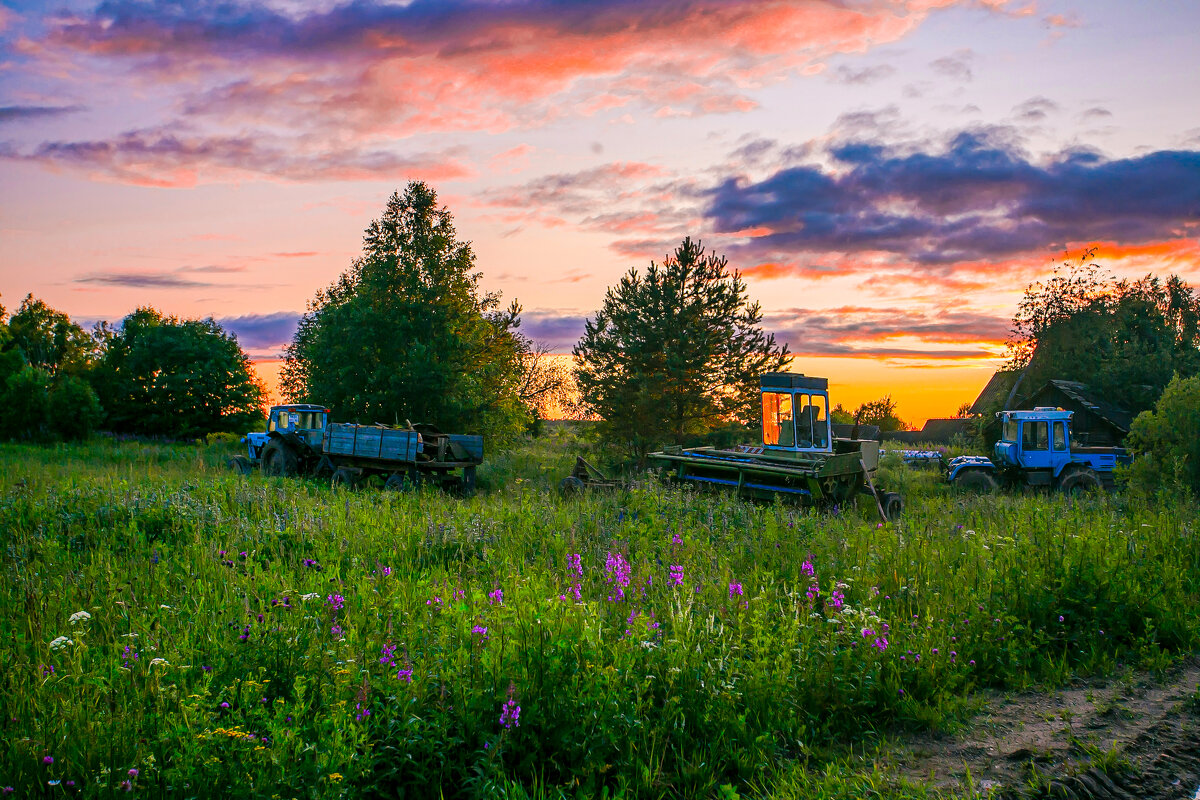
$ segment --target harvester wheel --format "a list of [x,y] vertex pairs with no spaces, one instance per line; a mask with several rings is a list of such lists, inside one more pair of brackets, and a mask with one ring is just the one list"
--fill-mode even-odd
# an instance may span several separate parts
[[268,443],[264,448],[262,455],[262,467],[264,475],[271,476],[292,477],[298,472],[298,460],[294,452],[285,444],[276,440]]
[[560,483],[559,487],[561,494],[569,496],[582,494],[585,489],[585,484],[581,479],[573,475],[565,477]]
[[896,522],[900,517],[903,510],[903,501],[901,496],[897,493],[887,492],[880,499],[880,503],[885,519],[890,522]]
[[253,463],[247,457],[239,455],[229,458],[226,463],[229,468],[240,475],[248,475],[252,473],[253,469]]
[[973,469],[960,472],[953,482],[954,486],[966,491],[982,493],[995,491],[998,487],[998,483],[993,475],[981,469]]
[[1063,477],[1060,483],[1060,490],[1068,494],[1081,494],[1101,491],[1102,483],[1097,475],[1093,470],[1084,468],[1075,470]]
[[359,475],[353,470],[343,468],[339,468],[334,471],[331,481],[332,488],[342,488],[350,490],[355,489],[359,481]]

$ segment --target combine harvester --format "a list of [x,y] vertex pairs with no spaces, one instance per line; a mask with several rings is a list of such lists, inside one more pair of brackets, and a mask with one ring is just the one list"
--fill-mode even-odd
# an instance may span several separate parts
[[474,489],[476,468],[483,460],[483,436],[445,434],[430,425],[410,425],[405,428],[328,422],[329,409],[319,405],[295,404],[272,407],[265,432],[252,432],[242,439],[249,455],[230,458],[228,466],[246,475],[258,466],[268,476],[331,476],[333,485],[352,488],[372,478],[378,478],[384,489],[401,490],[427,484],[446,489],[470,491]]
[[900,495],[877,490],[875,476],[879,461],[879,442],[871,440],[833,438],[829,412],[828,379],[792,373],[768,373],[760,378],[763,427],[762,443],[726,449],[710,447],[687,448],[670,447],[649,456],[675,482],[732,490],[749,499],[766,500],[777,498],[806,505],[828,507],[853,501],[859,494],[871,494],[882,518],[894,521],[903,509]]

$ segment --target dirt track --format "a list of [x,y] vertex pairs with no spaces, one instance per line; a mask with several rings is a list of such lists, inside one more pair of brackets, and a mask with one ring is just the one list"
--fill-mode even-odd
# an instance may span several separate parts
[[971,782],[980,793],[1005,800],[1021,798],[1075,798],[1079,800],[1195,800],[1200,797],[1200,704],[1196,699],[1200,678],[1200,659],[1193,658],[1171,671],[1162,682],[1143,674],[1126,681],[1082,684],[1062,691],[990,697],[985,708],[962,732],[952,736],[926,736],[904,740],[895,755],[895,766],[900,777],[951,792],[966,792]]

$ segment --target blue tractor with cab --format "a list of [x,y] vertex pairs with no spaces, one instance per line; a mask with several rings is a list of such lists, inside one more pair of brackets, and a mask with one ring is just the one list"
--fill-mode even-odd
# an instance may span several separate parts
[[1130,458],[1121,447],[1082,447],[1072,443],[1070,424],[1073,412],[1055,408],[1038,407],[1032,410],[1017,410],[998,412],[1002,422],[1000,440],[995,443],[992,457],[964,455],[950,460],[947,465],[947,480],[956,487],[976,491],[991,491],[1001,487],[1029,486],[1056,489],[1070,493],[1111,489],[1114,485],[1114,468],[1119,463],[1128,463]]

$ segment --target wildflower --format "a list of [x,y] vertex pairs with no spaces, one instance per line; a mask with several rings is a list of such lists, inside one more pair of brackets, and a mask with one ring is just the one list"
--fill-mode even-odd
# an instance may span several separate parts
[[1058,618],[1058,620],[1060,623],[1064,622],[1065,618],[1061,614]]
[[50,642],[49,645],[50,650],[55,651],[74,644],[74,641],[65,636],[60,636]]
[[623,601],[625,597],[625,588],[629,585],[631,578],[631,567],[622,554],[609,552],[607,556],[606,563],[607,582],[613,586],[613,594],[607,598],[611,601]]
[[679,586],[683,585],[683,569],[682,565],[670,565],[670,578],[672,585]]
[[581,577],[583,574],[583,570],[581,560],[581,555],[577,553],[568,556],[568,571],[572,571]]
[[810,577],[815,576],[815,568],[811,561],[806,559],[802,562],[801,569],[802,573]]
[[517,702],[511,698],[502,705],[502,711],[499,722],[506,728],[519,727],[519,718],[521,709]]
[[201,668],[203,672],[212,672],[214,668],[208,665],[202,665]]
[[491,604],[503,604],[503,593],[502,589],[498,588],[488,594],[489,602]]
[[247,556],[247,552],[242,550],[239,554],[239,558],[244,560]]
[[341,626],[335,623],[331,627],[330,631],[331,635],[335,638],[341,638],[343,634],[343,630]]
[[131,768],[128,772],[129,778],[136,778],[140,771],[136,768]]
[[939,652],[938,648],[932,648],[932,650],[931,651],[933,655],[937,655]]
[[397,646],[393,644],[387,644],[383,646],[379,660],[380,663],[386,666],[394,666],[394,654]]
[[310,568],[321,570],[321,568],[318,562],[314,560],[309,558],[305,558],[302,562],[303,566]]
[[820,593],[818,582],[814,582],[807,588],[806,595],[810,601],[816,600]]
[[124,780],[119,784],[119,788],[126,792],[131,792],[133,788],[132,783],[128,780]]
[[384,577],[389,577],[392,573],[392,568],[389,566],[383,566],[381,572]]
[[356,721],[361,721],[372,714],[370,710],[362,707],[361,703],[356,703]]
[[170,666],[169,662],[165,659],[160,657],[155,657],[150,663],[150,667],[161,666]]
[[682,545],[683,541],[677,532],[673,534],[671,542],[674,545]]
[[735,583],[731,582],[728,586],[729,597],[732,598],[736,596],[741,596],[744,594],[742,584],[740,583]]
[[228,702],[222,701],[224,702],[220,703],[220,708],[225,709],[226,709],[230,708],[230,704]]
[[82,622],[88,622],[91,618],[91,614],[86,611],[82,610],[74,613],[70,616],[68,620],[71,625],[75,625]]
[[50,765],[54,763],[54,758],[50,755],[45,755],[42,762],[46,765]]
[[301,596],[301,600],[305,601],[309,601],[317,599],[320,597],[318,593],[309,593]]
[[344,597],[339,594],[331,594],[326,597],[326,601],[329,606],[331,606],[334,612],[341,610],[344,605]]
[[829,604],[832,609],[837,610],[841,609],[844,604],[844,594],[839,590],[835,589],[831,594]]
[[862,638],[866,638],[869,636],[874,636],[875,632],[871,629],[867,628],[863,628],[861,632]]
[[412,683],[413,669],[402,669],[397,672],[396,678],[410,684]]
[[480,636],[480,642],[486,641],[488,639],[487,632],[488,630],[486,626],[476,625],[472,628],[472,633],[476,634]]

